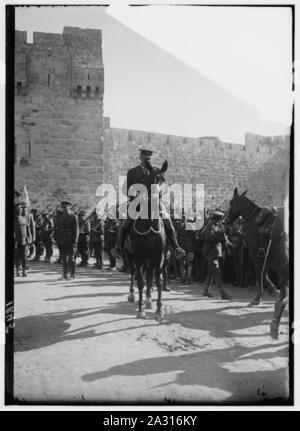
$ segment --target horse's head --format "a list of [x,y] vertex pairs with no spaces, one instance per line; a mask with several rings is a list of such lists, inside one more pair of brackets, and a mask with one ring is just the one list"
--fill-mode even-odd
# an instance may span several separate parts
[[149,171],[148,184],[147,183],[148,188],[151,188],[151,185],[156,185],[158,190],[159,190],[162,184],[165,183],[164,173],[166,172],[168,168],[168,164],[167,160],[162,164],[161,168],[155,167],[153,167],[150,163],[146,162],[146,166]]
[[233,198],[231,199],[229,208],[228,212],[226,216],[225,223],[231,225],[241,214],[241,202],[243,201],[243,197],[246,195],[247,191],[246,189],[242,194],[239,195],[238,190],[236,187],[234,190]]

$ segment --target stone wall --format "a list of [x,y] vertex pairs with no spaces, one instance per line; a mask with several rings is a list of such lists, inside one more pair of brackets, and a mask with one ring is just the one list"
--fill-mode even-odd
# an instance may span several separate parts
[[95,190],[103,180],[103,107],[104,75],[101,46],[102,40],[101,31],[65,27],[62,34],[34,33],[32,44],[26,44],[26,32],[16,32],[15,47],[16,64],[15,71],[15,187],[20,190],[25,183],[33,204],[37,201],[57,203],[62,197],[67,195],[76,201],[83,199],[88,207],[95,202]]
[[195,183],[204,184],[205,194],[205,205],[209,207],[227,206],[235,186],[242,190],[249,188],[248,196],[260,204],[278,206],[283,204],[286,189],[283,185],[283,181],[289,170],[289,138],[285,136],[266,138],[258,135],[246,134],[245,139],[245,145],[223,142],[216,137],[189,138],[115,128],[107,128],[104,132],[104,157],[105,161],[104,174],[104,181],[118,186],[118,175],[126,175],[127,169],[139,163],[139,148],[149,148],[154,150],[153,165],[160,166],[164,159],[168,160],[169,167],[165,176],[168,183]]

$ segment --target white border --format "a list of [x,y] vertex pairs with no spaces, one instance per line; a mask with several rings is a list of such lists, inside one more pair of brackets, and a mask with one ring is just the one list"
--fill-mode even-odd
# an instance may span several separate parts
[[[0,319],[1,323],[0,330],[0,410],[11,411],[39,411],[43,410],[52,411],[138,411],[149,411],[156,410],[173,412],[177,410],[186,411],[237,411],[241,410],[252,411],[258,410],[281,411],[300,410],[300,345],[295,345],[294,371],[295,407],[276,406],[272,407],[242,406],[179,406],[175,407],[163,406],[99,406],[94,407],[84,406],[4,406],[4,344],[4,324],[4,288],[5,284],[4,273],[4,248],[5,218],[4,214],[5,206],[5,88],[4,84],[5,70],[5,10],[6,4],[13,5],[22,5],[21,0],[11,0],[9,3],[0,3],[0,26],[1,32],[0,55],[0,140],[0,201],[1,205],[0,218],[0,230],[2,239],[0,249]],[[94,0],[82,0],[74,1],[64,0],[61,5],[79,5],[123,4],[205,4],[260,5],[295,5],[295,60],[300,60],[300,43],[296,44],[300,39],[300,6],[296,1],[282,0],[268,0],[260,1],[248,0],[244,1],[224,0],[217,0],[193,1],[185,0],[157,1],[149,2],[141,0],[123,1],[108,1],[101,2]],[[295,246],[294,260],[295,264],[295,272],[294,285],[297,286],[294,293],[294,312],[295,320],[300,321],[300,302],[299,269],[296,265],[300,240],[299,229],[295,222],[294,240]],[[297,168],[300,164],[300,159],[297,146],[300,141],[297,126],[299,122],[299,116],[295,109],[295,176],[294,180],[295,194],[294,202],[295,210],[295,221],[300,212],[300,198],[297,194],[300,174]],[[24,2],[24,5],[58,5],[58,1],[33,0]],[[300,82],[295,85],[295,98],[299,104]]]

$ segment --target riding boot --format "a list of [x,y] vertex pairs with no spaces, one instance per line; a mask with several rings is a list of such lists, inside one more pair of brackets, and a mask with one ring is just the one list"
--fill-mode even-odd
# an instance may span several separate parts
[[163,219],[165,230],[169,241],[171,246],[175,252],[175,256],[177,259],[182,258],[185,256],[185,252],[178,244],[176,235],[175,230],[170,219],[166,218],[168,219]]
[[20,266],[18,263],[16,266],[16,276],[19,277],[20,275]]
[[98,268],[101,269],[103,268],[103,257],[101,252],[98,258]]

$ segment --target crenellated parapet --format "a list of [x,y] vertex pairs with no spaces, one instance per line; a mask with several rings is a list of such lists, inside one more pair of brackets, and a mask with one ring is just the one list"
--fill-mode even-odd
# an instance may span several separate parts
[[27,43],[27,32],[15,31],[15,51],[16,55],[15,70],[15,95],[21,96],[28,95],[28,91],[47,95],[63,97],[72,97],[78,99],[92,99],[102,101],[104,90],[104,72],[102,56],[102,35],[100,30],[83,29],[71,27],[65,27],[62,34],[33,32],[33,43]]

